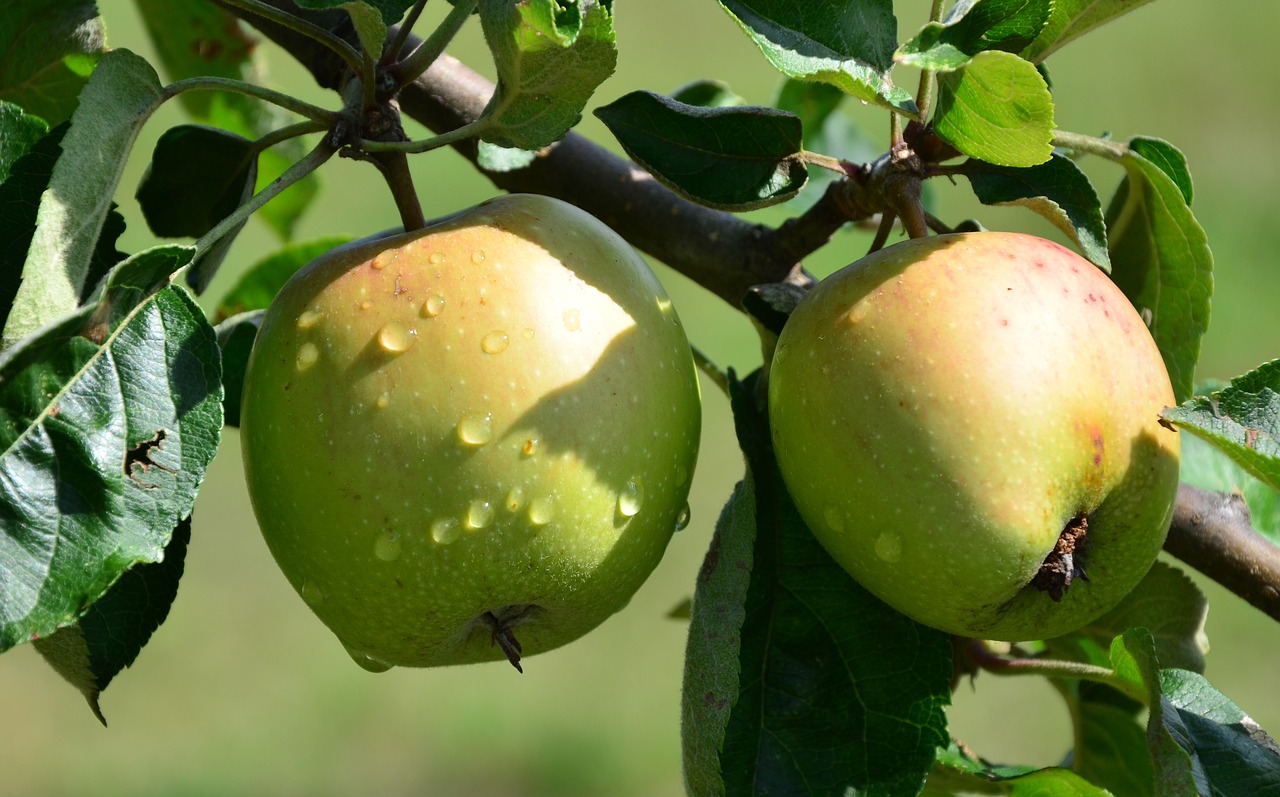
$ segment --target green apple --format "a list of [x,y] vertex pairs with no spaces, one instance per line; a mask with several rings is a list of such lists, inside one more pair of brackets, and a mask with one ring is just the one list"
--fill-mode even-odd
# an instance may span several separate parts
[[266,313],[247,369],[241,437],[247,482],[262,533],[286,577],[357,662],[369,669],[456,664],[519,657],[555,648],[586,633],[625,605],[658,563],[674,530],[687,521],[687,499],[700,433],[700,396],[691,350],[671,303],[641,257],[605,225],[572,205],[541,196],[510,194],[414,231],[336,250],[308,265],[285,286]]
[[1160,550],[1171,518],[1179,471],[1179,435],[1159,423],[1159,412],[1174,402],[1167,371],[1141,317],[1105,274],[1073,252],[1036,236],[975,232],[911,240],[879,251],[827,278],[802,300],[782,331],[770,369],[769,404],[773,443],[783,478],[806,524],[837,562],[880,599],[924,624],[969,637],[1009,640],[1048,638],[1071,631],[1109,610],[1139,582]]

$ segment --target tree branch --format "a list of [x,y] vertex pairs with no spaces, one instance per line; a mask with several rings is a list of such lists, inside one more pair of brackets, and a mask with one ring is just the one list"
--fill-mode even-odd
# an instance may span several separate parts
[[[847,221],[865,219],[884,210],[878,199],[863,192],[862,186],[871,182],[854,173],[849,181],[836,181],[810,210],[773,228],[689,202],[655,181],[647,172],[573,132],[541,153],[530,167],[512,172],[484,173],[499,189],[541,193],[569,201],[596,215],[636,246],[690,278],[736,308],[753,285],[808,281],[799,266],[801,259],[826,244],[834,232]],[[1239,496],[1211,493],[1181,484],[1165,550],[1236,593],[1280,622],[1280,549],[1251,529],[1247,510]],[[403,111],[439,135],[476,120],[493,92],[494,85],[449,55],[442,55],[423,76],[405,88],[398,97]],[[305,66],[321,86],[340,89],[345,66],[329,48],[262,18],[246,19]],[[268,4],[299,14],[353,41],[348,15],[340,12],[300,12],[290,0],[262,0]],[[469,138],[452,145],[475,164],[477,143]],[[914,142],[916,131],[908,124],[907,138]]]
[[1180,484],[1172,524],[1164,547],[1169,553],[1213,579],[1274,619],[1280,622],[1280,548],[1259,534],[1251,527],[1249,510],[1243,498],[1237,494],[1212,492]]

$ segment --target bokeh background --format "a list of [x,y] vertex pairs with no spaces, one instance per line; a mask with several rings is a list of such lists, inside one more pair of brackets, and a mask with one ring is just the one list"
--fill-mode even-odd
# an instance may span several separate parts
[[[102,696],[110,729],[100,727],[81,699],[26,646],[0,656],[0,792],[16,795],[450,795],[530,797],[680,795],[679,703],[685,624],[666,615],[688,595],[720,507],[742,472],[724,397],[706,383],[702,458],[694,481],[693,524],[677,535],[659,569],[623,613],[572,646],[528,660],[522,677],[503,664],[371,675],[355,666],[278,573],[256,529],[243,485],[236,432],[229,431],[200,496],[182,589],[169,619],[136,662]],[[1229,378],[1280,354],[1280,283],[1273,270],[1280,232],[1273,215],[1280,163],[1275,143],[1280,75],[1272,66],[1270,33],[1280,24],[1280,4],[1160,0],[1065,49],[1050,60],[1060,128],[1095,134],[1162,136],[1186,152],[1196,181],[1195,213],[1208,232],[1217,263],[1216,297],[1200,377]],[[650,0],[616,3],[620,68],[596,95],[601,104],[639,87],[666,92],[697,78],[720,77],[751,102],[769,103],[781,81],[714,0]],[[1058,763],[1071,744],[1068,714],[1045,682],[985,675],[958,690],[950,714],[953,733],[994,761],[1043,765]],[[1280,660],[1280,627],[1240,600],[1198,577],[1210,599],[1208,677],[1274,734],[1280,731],[1274,667]],[[369,166],[335,158],[324,170],[317,205],[298,230],[298,241],[339,232],[362,235],[397,223],[387,192]],[[673,272],[658,266],[695,344],[719,364],[747,371],[761,360],[753,332],[746,319]],[[414,172],[428,215],[439,215],[488,197],[494,189],[450,151],[416,158]],[[152,243],[131,196],[156,136],[182,116],[171,103],[144,130],[117,197],[131,225],[122,247],[133,252]],[[1025,211],[983,208],[943,182],[934,193],[940,215],[954,222],[975,215],[992,228],[1023,229],[1056,238],[1056,230]],[[210,306],[243,269],[277,245],[264,226],[252,220],[205,299]],[[102,0],[110,44],[151,55],[150,45],[130,0]],[[289,59],[263,42],[271,82],[316,102],[333,104]],[[806,264],[822,275],[856,258],[867,249],[868,234],[849,231]],[[450,51],[490,75],[477,25],[472,23]],[[884,114],[849,102],[848,115],[883,147],[888,131]],[[902,37],[927,17],[928,1],[897,3]],[[1085,164],[1106,196],[1121,174],[1106,163]],[[601,125],[588,115],[579,130],[617,149]],[[422,26],[441,18],[445,3],[433,0]],[[771,223],[786,217],[784,210],[764,214]]]

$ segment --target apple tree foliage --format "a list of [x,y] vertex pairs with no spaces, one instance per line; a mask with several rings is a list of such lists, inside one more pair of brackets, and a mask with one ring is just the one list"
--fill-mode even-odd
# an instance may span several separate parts
[[[1200,489],[1243,495],[1268,557],[1280,541],[1280,360],[1220,385],[1198,386],[1192,381],[1212,294],[1212,255],[1194,214],[1189,164],[1174,145],[1158,137],[1098,138],[1057,129],[1048,67],[1055,52],[1145,1],[969,0],[934,4],[931,19],[899,21],[891,0],[717,0],[784,81],[772,107],[746,104],[717,75],[668,95],[653,91],[598,97],[617,60],[613,0],[454,0],[439,29],[407,35],[421,8],[411,0],[134,0],[156,43],[157,64],[109,45],[96,4],[82,0],[13,0],[0,15],[0,432],[0,651],[29,642],[98,709],[98,694],[137,656],[177,596],[195,497],[224,427],[238,425],[244,365],[260,312],[291,272],[341,241],[294,242],[291,230],[315,197],[315,171],[337,152],[356,153],[381,169],[408,226],[422,223],[403,159],[448,144],[464,147],[496,182],[543,165],[595,96],[595,112],[628,155],[679,201],[715,209],[714,223],[732,225],[737,212],[788,202],[812,235],[770,279],[728,297],[753,317],[768,345],[800,289],[784,280],[791,265],[842,223],[880,219],[880,244],[897,218],[912,236],[955,227],[924,212],[919,186],[928,179],[963,177],[981,204],[1022,206],[1049,219],[1083,255],[1111,276],[1147,320],[1180,401],[1164,418],[1189,434],[1183,480]],[[681,733],[689,794],[904,795],[966,792],[1051,795],[1280,795],[1280,746],[1203,676],[1205,600],[1179,569],[1158,563],[1126,602],[1076,633],[998,650],[921,626],[881,604],[834,564],[801,522],[776,469],[761,401],[760,374],[707,371],[730,393],[746,474],[728,498],[700,573],[693,574]],[[1046,675],[1070,706],[1078,744],[1059,767],[1040,769],[993,763],[951,740],[943,710],[957,681],[978,670]],[[498,79],[487,104],[433,138],[407,143],[390,100],[436,61],[455,32],[467,23],[481,25]],[[301,61],[323,51],[342,77],[321,82],[343,90],[332,108],[318,107],[262,85],[245,22],[280,40]],[[252,212],[280,236],[281,248],[247,271],[210,318],[196,302]],[[137,193],[144,219],[125,219],[112,201],[139,131],[158,107],[176,98],[191,120],[161,134]],[[882,108],[894,148],[877,154],[838,109],[843,101]],[[1123,178],[1113,196],[1101,198],[1077,160],[1105,158]],[[183,240],[133,253],[116,249],[124,225],[145,223],[156,236]],[[667,261],[723,297],[736,291],[733,276],[697,271],[676,247]],[[1274,599],[1280,583],[1249,587]]]

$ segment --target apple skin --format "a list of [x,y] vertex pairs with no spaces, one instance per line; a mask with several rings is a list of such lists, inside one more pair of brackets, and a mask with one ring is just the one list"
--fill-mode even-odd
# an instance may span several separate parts
[[241,437],[247,484],[263,536],[286,577],[359,664],[377,672],[393,666],[433,666],[503,659],[505,642],[490,622],[497,618],[527,656],[562,645],[589,631],[624,606],[658,563],[674,530],[687,519],[687,497],[700,437],[700,393],[689,343],[663,288],[638,254],[604,224],[570,204],[540,196],[509,194],[432,224],[422,230],[349,245],[321,257],[294,276],[266,312],[247,370]]
[[[772,439],[783,478],[806,524],[835,560],[873,594],[920,622],[961,636],[1012,641],[1051,638],[1082,626],[1118,603],[1146,573],[1161,548],[1172,514],[1179,473],[1179,434],[1158,424],[1160,410],[1175,403],[1163,361],[1139,314],[1105,274],[1070,250],[1035,236],[990,232],[927,237],[885,248],[828,277],[803,299],[785,326],[771,363],[769,396]],[[1087,532],[1075,556],[1088,579],[1076,578],[1058,602],[1030,583],[1068,523],[1079,514],[1087,518]]]

